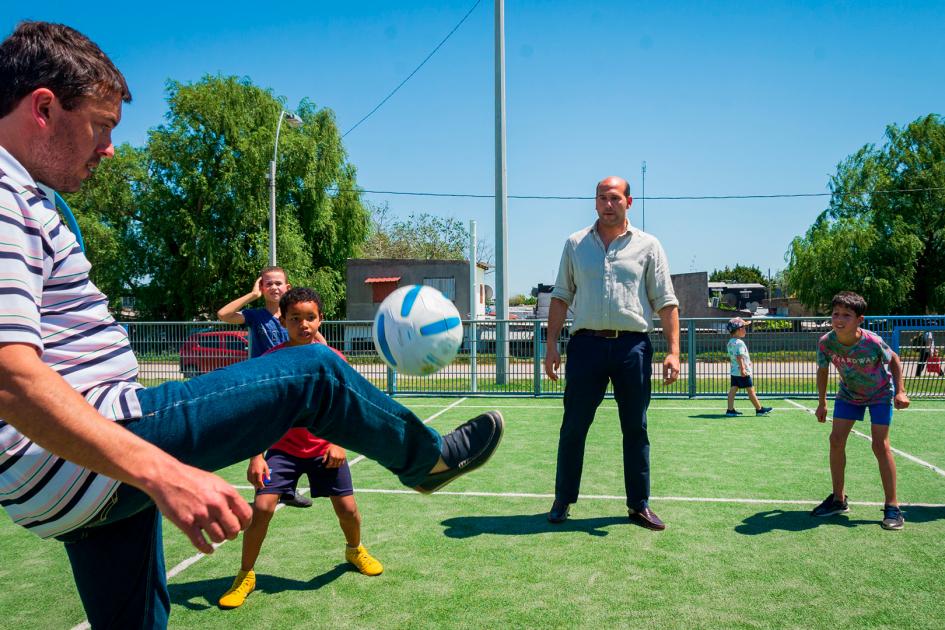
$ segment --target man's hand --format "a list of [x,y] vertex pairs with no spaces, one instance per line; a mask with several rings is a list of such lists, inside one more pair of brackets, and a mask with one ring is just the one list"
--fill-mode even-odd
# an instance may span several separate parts
[[549,343],[546,347],[546,352],[544,360],[544,364],[545,372],[549,379],[553,381],[558,381],[558,376],[557,372],[560,367],[560,354],[557,347],[557,341],[553,344]]
[[663,363],[663,385],[669,385],[673,383],[678,379],[680,371],[680,359],[678,354],[667,354],[667,355]]
[[827,412],[827,406],[825,401],[820,401],[815,411],[815,416],[820,423],[826,422]]
[[339,468],[345,460],[346,456],[346,452],[345,449],[339,446],[332,444],[328,449],[324,457],[324,463],[326,468]]
[[894,400],[894,405],[895,409],[904,409],[908,408],[911,402],[905,391],[900,391],[895,394]]
[[250,484],[258,490],[263,488],[270,477],[270,469],[267,462],[262,455],[258,455],[251,458],[247,471],[247,479]]
[[166,476],[162,476],[156,487],[146,489],[161,513],[183,532],[197,549],[206,554],[211,554],[214,550],[207,537],[214,543],[235,539],[239,532],[247,527],[251,520],[252,510],[235,488],[218,476],[184,464],[178,463]]

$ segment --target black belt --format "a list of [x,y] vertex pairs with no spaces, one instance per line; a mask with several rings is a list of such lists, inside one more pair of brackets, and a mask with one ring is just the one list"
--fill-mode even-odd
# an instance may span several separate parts
[[580,329],[572,333],[572,336],[580,336],[585,335],[612,339],[629,335],[642,334],[638,332],[632,331],[604,330]]

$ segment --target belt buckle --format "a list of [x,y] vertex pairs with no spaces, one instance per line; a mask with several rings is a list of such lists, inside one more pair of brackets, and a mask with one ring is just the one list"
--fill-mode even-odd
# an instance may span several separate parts
[[613,333],[604,335],[603,336],[608,339],[615,339],[619,337],[620,331],[616,330],[609,330],[608,333]]

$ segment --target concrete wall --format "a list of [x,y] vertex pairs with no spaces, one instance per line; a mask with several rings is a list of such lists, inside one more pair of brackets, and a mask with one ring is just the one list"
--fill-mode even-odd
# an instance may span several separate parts
[[729,310],[725,310],[708,306],[708,272],[703,272],[676,274],[671,275],[675,293],[680,303],[680,317],[687,318],[719,317],[730,318],[742,313]]
[[454,278],[455,292],[454,303],[464,319],[469,317],[469,262],[462,260],[422,260],[400,259],[348,259],[346,273],[347,301],[346,320],[373,320],[378,305],[373,302],[373,291],[371,285],[364,282],[371,277],[400,277],[397,287],[424,283],[424,278]]

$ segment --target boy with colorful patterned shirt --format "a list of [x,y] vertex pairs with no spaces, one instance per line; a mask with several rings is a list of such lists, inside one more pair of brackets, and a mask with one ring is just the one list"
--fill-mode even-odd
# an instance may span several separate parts
[[845,444],[855,422],[863,420],[867,407],[870,411],[872,448],[878,463],[885,496],[882,525],[884,529],[901,530],[905,523],[896,495],[896,468],[889,441],[889,433],[893,408],[904,409],[911,404],[904,388],[901,360],[878,335],[860,327],[864,319],[866,301],[854,292],[842,291],[832,299],[831,331],[819,339],[817,357],[817,384],[819,401],[815,414],[819,422],[825,422],[827,417],[826,393],[830,364],[838,370],[840,382],[834,405],[833,423],[830,439],[830,464],[833,492],[811,512],[813,516],[822,517],[849,511],[848,498],[844,492],[845,472]]

